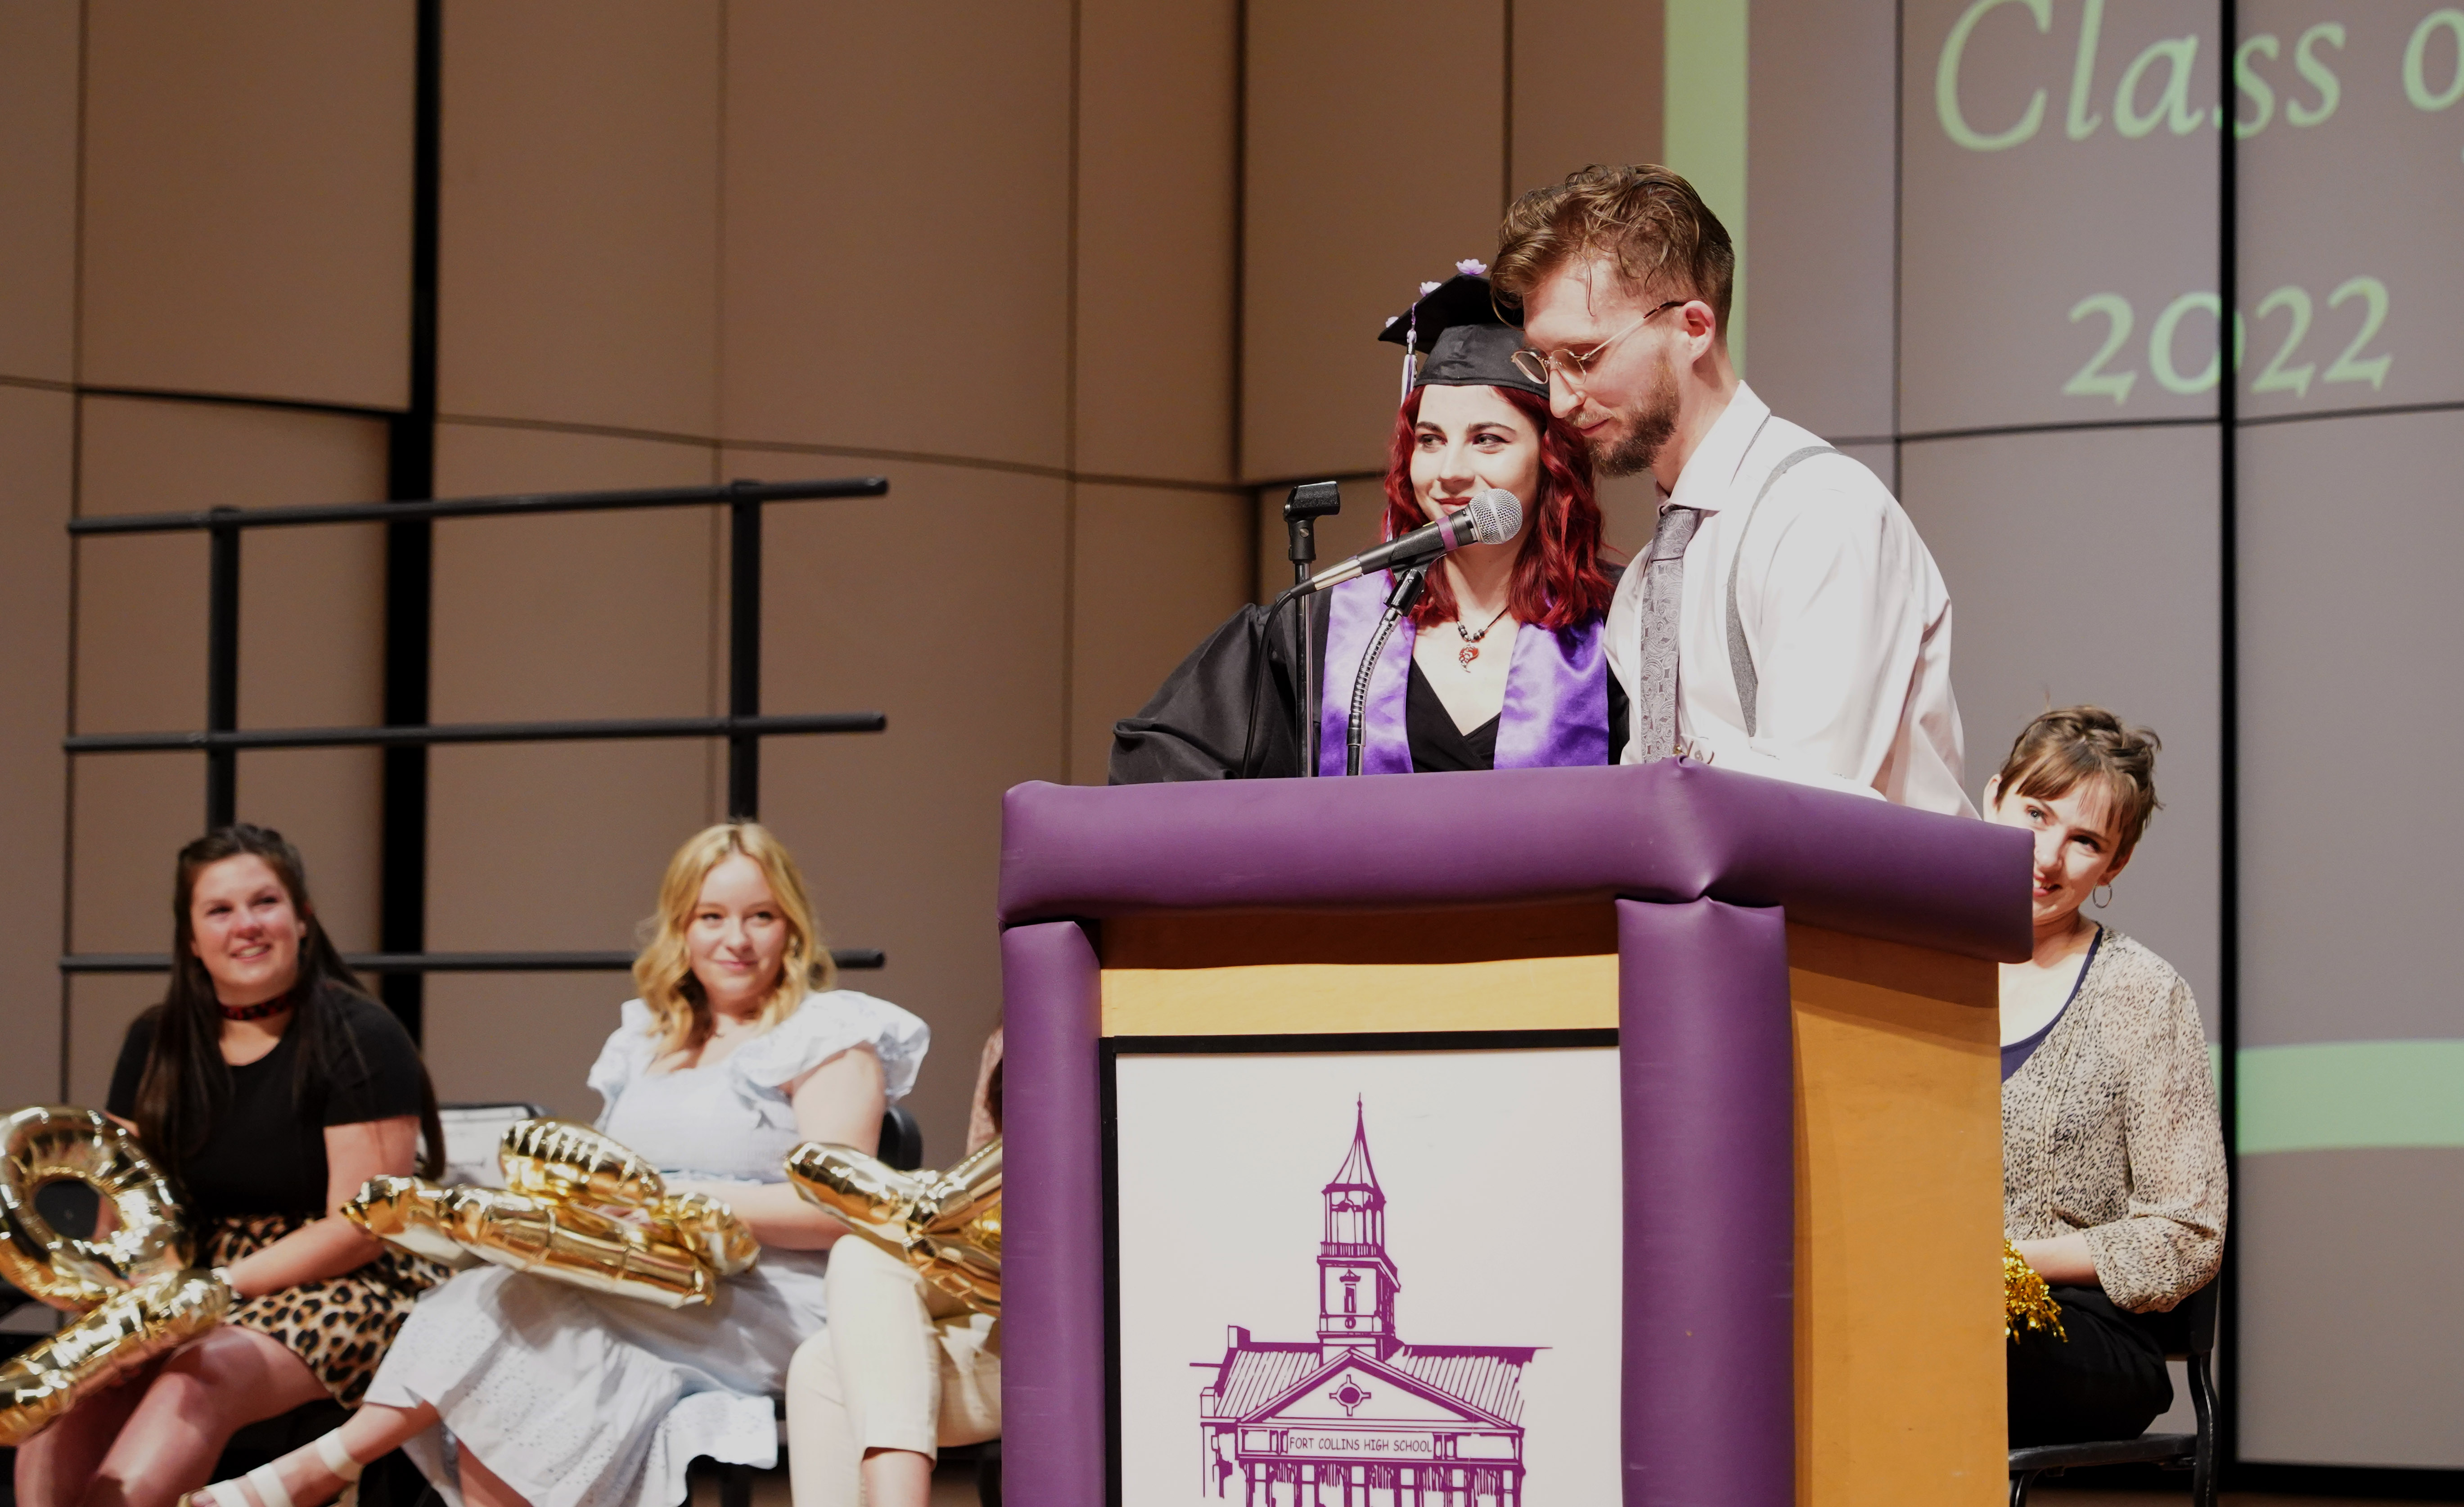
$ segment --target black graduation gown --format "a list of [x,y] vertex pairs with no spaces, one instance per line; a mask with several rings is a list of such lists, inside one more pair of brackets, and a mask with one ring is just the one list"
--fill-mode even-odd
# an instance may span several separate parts
[[[1288,606],[1267,625],[1265,608],[1245,605],[1190,654],[1136,716],[1116,721],[1108,782],[1115,785],[1249,778],[1295,778],[1303,772],[1301,728],[1295,724],[1300,690],[1297,611]],[[1309,618],[1310,684],[1322,694],[1331,595],[1322,591],[1303,600]],[[1628,698],[1613,674],[1607,687],[1611,763],[1619,758],[1628,734]]]

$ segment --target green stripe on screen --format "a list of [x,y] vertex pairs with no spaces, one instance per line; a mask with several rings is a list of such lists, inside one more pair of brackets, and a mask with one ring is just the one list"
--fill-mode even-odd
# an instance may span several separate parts
[[1727,344],[1738,372],[1744,372],[1747,313],[1748,0],[1664,0],[1663,163],[1686,177],[1731,234],[1736,260]]
[[2237,1149],[2243,1154],[2307,1150],[2419,1147],[2464,1147],[2464,1039],[2344,1042],[2246,1049],[2239,1053]]

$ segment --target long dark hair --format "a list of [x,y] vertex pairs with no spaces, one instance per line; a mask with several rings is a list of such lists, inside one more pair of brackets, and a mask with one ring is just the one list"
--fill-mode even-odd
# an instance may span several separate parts
[[[1534,425],[1539,433],[1540,480],[1510,579],[1508,605],[1518,621],[1557,632],[1606,614],[1617,584],[1601,565],[1602,517],[1595,497],[1591,454],[1579,432],[1552,413],[1547,400],[1514,388],[1496,388],[1495,391]],[[1398,410],[1384,484],[1387,500],[1385,537],[1397,537],[1427,522],[1415,495],[1410,471],[1424,388],[1414,389]],[[1432,570],[1409,617],[1417,628],[1455,620],[1459,611],[1447,574]]]
[[[172,906],[175,923],[170,985],[165,1001],[150,1011],[154,1022],[148,1056],[137,1092],[134,1116],[142,1143],[178,1167],[201,1151],[210,1131],[214,1104],[227,1096],[231,1074],[219,1048],[222,1020],[213,981],[195,951],[191,903],[197,875],[215,863],[244,855],[256,856],[274,872],[303,924],[289,1031],[298,1034],[293,1088],[295,1102],[306,1104],[320,1085],[366,1069],[359,1045],[338,1018],[340,996],[369,998],[315,916],[300,853],[276,831],[243,823],[215,830],[183,847],[178,856]],[[419,1172],[434,1178],[443,1165],[443,1134],[433,1088],[422,1064],[420,1126],[426,1142]]]

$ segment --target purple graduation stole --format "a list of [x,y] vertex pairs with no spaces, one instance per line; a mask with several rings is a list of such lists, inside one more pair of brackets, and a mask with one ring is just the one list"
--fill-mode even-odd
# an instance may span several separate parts
[[[1606,765],[1608,756],[1607,675],[1602,621],[1595,620],[1554,632],[1526,625],[1515,637],[1496,743],[1495,768]],[[1345,770],[1350,703],[1353,682],[1391,589],[1389,577],[1380,571],[1331,587],[1321,706],[1318,774],[1341,778]],[[1413,772],[1405,719],[1414,632],[1406,620],[1395,629],[1372,676],[1366,706],[1362,772],[1370,775]]]

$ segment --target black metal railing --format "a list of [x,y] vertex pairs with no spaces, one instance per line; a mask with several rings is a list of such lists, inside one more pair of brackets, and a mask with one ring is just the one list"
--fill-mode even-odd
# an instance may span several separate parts
[[[62,744],[69,754],[203,751],[207,759],[206,826],[224,826],[235,819],[237,755],[248,750],[346,747],[418,748],[449,744],[715,738],[728,742],[728,810],[737,817],[758,815],[760,740],[766,737],[883,732],[887,719],[879,712],[763,715],[759,708],[762,508],[772,501],[883,497],[889,482],[876,476],[784,482],[737,481],[713,486],[199,511],[77,518],[67,524],[76,539],[203,531],[210,537],[208,606],[207,726],[198,730],[72,735]],[[731,515],[728,714],[724,716],[240,729],[238,723],[241,537],[253,529],[355,523],[395,524],[441,519],[517,517],[713,505],[727,506]],[[377,974],[414,975],[441,972],[621,971],[631,966],[632,953],[611,951],[435,952],[421,950],[352,955],[353,968]],[[62,956],[63,974],[167,972],[168,954],[92,953]],[[884,955],[873,948],[834,951],[841,968],[879,968]]]

